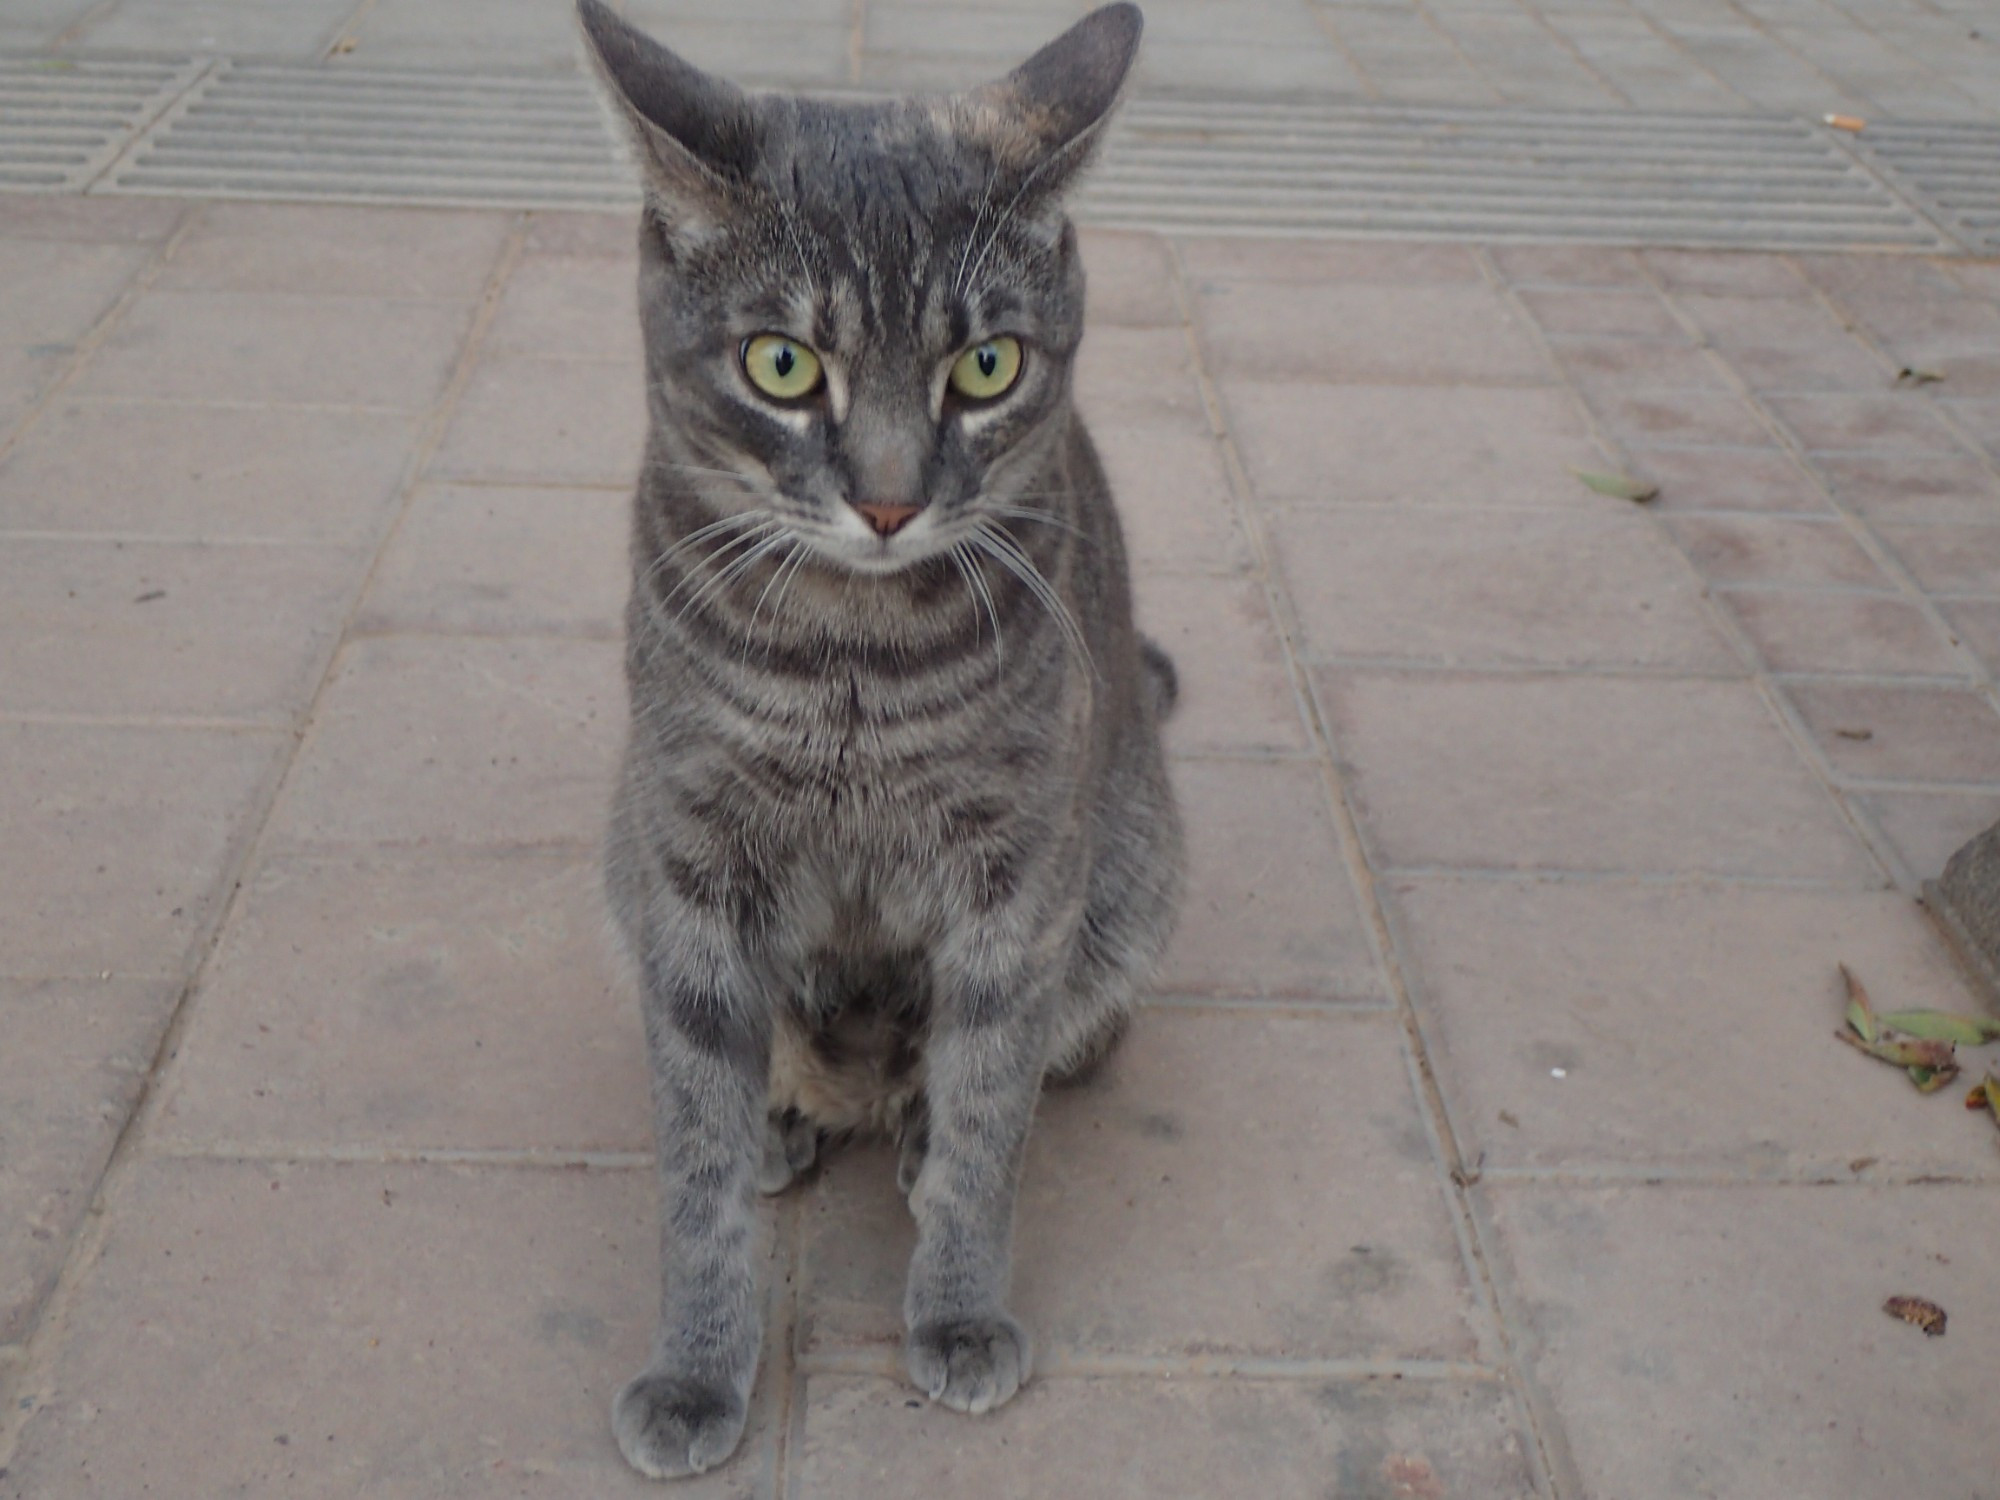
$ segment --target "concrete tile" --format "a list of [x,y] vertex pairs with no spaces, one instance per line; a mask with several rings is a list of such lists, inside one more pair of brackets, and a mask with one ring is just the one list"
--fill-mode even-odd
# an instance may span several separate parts
[[1859,777],[2000,783],[2000,716],[1970,687],[1820,683],[1792,683],[1786,690],[1837,773]]
[[66,357],[77,343],[99,320],[154,252],[142,243],[66,243],[51,239],[15,239],[0,228],[0,282],[10,290],[4,306],[0,308],[0,346],[16,346],[33,356]]
[[[659,1489],[623,1465],[609,1428],[611,1394],[644,1361],[652,1325],[656,1234],[649,1173],[170,1161],[148,1163],[111,1205],[103,1255],[72,1315],[48,1399],[27,1427],[0,1493],[15,1497],[138,1494],[169,1470],[179,1493],[386,1497],[656,1495]],[[773,1418],[767,1399],[734,1462],[678,1491],[702,1497],[769,1494]]]
[[1625,391],[1586,388],[1585,397],[1611,434],[1638,449],[1661,443],[1748,447],[1771,442],[1771,433],[1755,411],[1734,394],[1713,394],[1703,391]]
[[1308,763],[1243,760],[1178,760],[1172,771],[1187,831],[1189,874],[1178,929],[1152,988],[1170,994],[1329,996],[1345,1000],[1380,1001],[1387,992],[1326,804],[1320,770]]
[[1110,481],[1133,564],[1141,573],[1158,569],[1236,571],[1250,566],[1250,551],[1231,507],[1228,481],[1218,445],[1204,424],[1112,420],[1092,425],[1093,440]]
[[1399,658],[1446,664],[1668,666],[1711,672],[1741,671],[1735,653],[1703,612],[1699,579],[1646,518],[1631,509],[1594,514],[1562,512],[1478,512],[1452,516],[1410,508],[1342,507],[1284,510],[1271,518],[1279,569],[1300,618],[1305,653],[1318,657]]
[[282,6],[246,8],[229,0],[123,0],[89,17],[79,37],[80,44],[93,50],[216,54],[279,57],[302,61],[311,59],[328,42],[352,7],[344,0],[303,0]]
[[1950,429],[1940,421],[1922,396],[1893,394],[1841,394],[1766,397],[1766,404],[1808,450],[1912,450],[1955,454],[1962,451]]
[[1797,587],[1867,587],[1888,591],[1895,586],[1838,519],[1796,516],[1690,516],[1671,517],[1666,523],[1687,549],[1700,572],[1712,582],[1724,585],[1779,585]]
[[1878,524],[1873,528],[1927,593],[2000,595],[2000,526],[1947,523],[1924,525]]
[[1871,886],[1879,878],[1833,802],[1807,768],[1754,688],[1746,683],[1648,678],[1407,675],[1327,669],[1316,674],[1323,706],[1365,837],[1388,866],[1796,877]]
[[65,401],[53,403],[0,464],[0,528],[68,532],[106,532],[219,540],[232,538],[352,544],[373,543],[393,506],[418,432],[413,414]]
[[509,216],[497,212],[268,203],[216,203],[205,206],[154,284],[164,290],[278,293],[470,301],[480,296],[509,230]]
[[1641,253],[1647,266],[1669,292],[1752,297],[1802,297],[1809,291],[1783,256],[1753,253],[1660,249],[1648,249]]
[[644,376],[640,366],[613,361],[529,358],[502,355],[480,360],[430,468],[431,476],[444,479],[480,478],[558,486],[579,483],[630,484],[637,475],[647,430]]
[[1913,876],[1921,880],[1939,876],[1950,856],[1968,841],[2000,821],[2000,793],[1903,791],[1866,793],[1853,798],[1894,847]]
[[1262,581],[1253,578],[1141,574],[1136,586],[1139,627],[1175,658],[1181,695],[1165,732],[1172,753],[1305,753],[1311,748],[1300,706],[1286,668],[1278,630]]
[[154,291],[136,301],[76,383],[77,394],[281,404],[359,405],[406,410],[427,407],[441,392],[471,317],[470,305],[285,294]]
[[622,491],[562,490],[425,485],[417,491],[399,528],[382,555],[353,625],[363,632],[436,631],[488,634],[551,634],[617,638],[622,630],[621,614],[631,574],[627,543],[631,501]]
[[1568,395],[1557,390],[1341,386],[1228,378],[1222,384],[1223,396],[1254,490],[1263,499],[1358,501],[1424,500],[1431,503],[1578,506],[1602,504],[1569,473],[1570,467],[1599,468],[1606,462],[1589,438],[1581,415]]
[[1137,422],[1178,425],[1192,431],[1210,432],[1211,426],[1195,366],[1194,353],[1184,327],[1145,328],[1092,324],[1087,328],[1072,370],[1077,403],[1099,433],[1109,433],[1114,423]]
[[1830,507],[1812,479],[1788,454],[1775,448],[1683,448],[1655,447],[1645,450],[1637,466],[1661,488],[1652,508],[1662,511],[1736,510],[1830,514]]
[[7,972],[31,976],[179,974],[189,940],[203,927],[222,893],[218,888],[291,740],[276,732],[162,729],[0,721],[0,760],[9,770],[0,783],[0,888],[13,894],[0,908],[0,953]]
[[1720,595],[1771,670],[1779,672],[1965,675],[1968,667],[1922,611],[1906,599],[1887,595],[1738,590]]
[[1754,347],[1731,350],[1728,355],[1729,363],[1753,390],[1760,392],[1842,392],[1860,394],[1880,394],[1886,383],[1883,370],[1858,342],[1844,344],[1828,342],[1799,346]]
[[1558,362],[1585,392],[1615,392],[1687,390],[1728,393],[1729,387],[1704,350],[1657,340],[1595,337],[1564,337],[1552,343]]
[[0,237],[9,240],[47,240],[78,243],[157,244],[171,236],[187,206],[174,200],[139,198],[13,195],[5,203],[4,219],[0,219]]
[[636,212],[536,211],[527,216],[523,247],[528,255],[593,256],[614,257],[623,260],[632,271],[636,295],[638,220]]
[[[1017,1213],[1013,1306],[1053,1365],[1078,1357],[1231,1355],[1272,1358],[1475,1358],[1483,1343],[1438,1170],[1403,1061],[1401,1027],[1392,1016],[1332,1018],[1260,1017],[1164,1010],[1142,1012],[1099,1083],[1048,1093],[1031,1136]],[[914,1233],[895,1187],[892,1152],[885,1148],[839,1154],[811,1191],[802,1227],[801,1315],[808,1327],[805,1356],[900,1342],[903,1280]]]
[[1944,399],[1938,403],[1939,409],[1949,413],[1992,462],[2000,465],[2000,400],[1971,401]]
[[1665,303],[1651,290],[1615,290],[1529,289],[1520,292],[1521,299],[1540,326],[1551,335],[1585,335],[1656,339],[1684,345],[1687,338]]
[[1175,289],[1173,257],[1167,241],[1160,235],[1107,229],[1085,229],[1079,237],[1087,276],[1087,318],[1094,324],[1119,324],[1139,326],[1181,326],[1183,319]]
[[1846,997],[1836,964],[1846,963],[1883,1009],[1926,1007],[1976,1013],[1979,1007],[1949,950],[1918,906],[1901,892],[1813,892],[1716,886],[1431,879],[1396,881],[1393,896],[1414,966],[1430,1051],[1463,1152],[1485,1154],[1488,1167],[1586,1172],[1630,1168],[1759,1176],[1848,1172],[1848,1162],[1870,1156],[1882,1171],[1989,1174],[1998,1167],[1990,1141],[1912,1087],[1906,1075],[1835,1042]]
[[1820,303],[1805,296],[1784,297],[1732,294],[1688,293],[1677,296],[1675,301],[1717,346],[1729,350],[1754,347],[1789,347],[1850,346],[1851,338]]
[[2000,602],[1979,600],[1952,602],[1942,608],[1957,638],[1975,654],[1991,675],[2000,676]]
[[1534,338],[1497,292],[1483,286],[1421,286],[1333,283],[1282,285],[1251,282],[1204,282],[1194,287],[1197,322],[1211,367],[1261,381],[1285,378],[1323,381],[1388,383],[1412,381],[1544,383],[1554,374]]
[[1321,286],[1335,281],[1412,286],[1459,285],[1483,289],[1484,279],[1474,252],[1466,247],[1427,243],[1234,236],[1183,236],[1176,239],[1184,269],[1193,284],[1205,288],[1209,282],[1269,282]]
[[119,716],[176,716],[290,724],[304,709],[368,562],[364,553],[334,548],[13,539],[0,552],[0,711]]
[[1227,1493],[1253,1493],[1268,1500],[1313,1500],[1328,1493],[1359,1496],[1473,1495],[1508,1500],[1536,1494],[1525,1456],[1527,1443],[1499,1386],[1375,1381],[1327,1383],[1040,1378],[1004,1410],[975,1424],[940,1408],[907,1402],[903,1387],[862,1376],[815,1375],[806,1388],[798,1500],[828,1500],[865,1493],[880,1500],[915,1500],[932,1495],[939,1474],[969,1494],[1012,1500],[1059,1493],[1086,1493],[1109,1500],[1196,1500]]
[[[1974,1245],[1989,1214],[1990,1187],[1822,1188],[1631,1188],[1586,1192],[1524,1187],[1490,1190],[1494,1217],[1535,1328],[1528,1345],[1531,1373],[1560,1413],[1583,1490],[1594,1495],[1868,1496],[1973,1493],[1991,1458],[1978,1423],[1965,1420],[2000,1375],[2000,1356],[1990,1340],[1952,1337],[2000,1318],[2000,1294]],[[1883,1313],[1886,1296],[1928,1296],[1949,1310],[1952,1331],[1939,1341]],[[1884,1412],[1882,1392],[1895,1392],[1893,1415]]]
[[1358,79],[1333,46],[1267,45],[1234,45],[1225,37],[1201,43],[1152,42],[1141,50],[1133,75],[1135,87],[1184,90],[1241,90],[1246,80],[1254,80],[1260,92],[1325,94],[1351,98],[1358,90]]
[[86,1213],[105,1163],[141,1090],[179,991],[175,981],[0,981],[0,1137],[8,1146],[0,1161],[0,1346],[25,1340],[70,1248],[71,1237]]
[[1618,248],[1577,245],[1498,245],[1488,251],[1504,279],[1519,286],[1644,287],[1649,284],[1636,252]]
[[538,254],[524,257],[508,279],[483,347],[490,352],[615,361],[628,368],[642,365],[644,355],[638,320],[636,265],[628,264],[629,257]]
[[570,841],[593,844],[600,836],[626,720],[619,647],[614,643],[543,638],[489,639],[405,636],[359,640],[344,649],[316,711],[314,727],[274,816],[273,831],[287,843],[443,842],[475,845]]
[[466,854],[421,850],[278,856],[249,879],[195,998],[154,1133],[178,1148],[650,1150],[651,1140],[645,1052],[635,997],[619,972],[606,925],[596,859],[586,852]]

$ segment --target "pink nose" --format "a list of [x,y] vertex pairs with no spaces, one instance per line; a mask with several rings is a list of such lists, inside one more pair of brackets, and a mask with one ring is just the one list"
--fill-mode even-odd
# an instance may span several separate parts
[[854,507],[868,522],[876,533],[885,538],[892,535],[917,514],[920,508],[915,506],[860,503],[856,503]]

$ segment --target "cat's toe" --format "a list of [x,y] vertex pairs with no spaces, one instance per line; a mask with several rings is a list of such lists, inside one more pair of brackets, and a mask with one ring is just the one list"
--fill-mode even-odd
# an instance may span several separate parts
[[1028,1379],[1031,1368],[1031,1347],[1025,1330],[1011,1318],[1002,1313],[994,1317],[926,1322],[911,1330],[906,1346],[907,1367],[914,1383],[930,1397],[954,1409],[978,1415],[1006,1403]]
[[647,1372],[633,1379],[616,1396],[613,1408],[613,1429],[622,1454],[632,1466],[650,1478],[674,1478],[705,1471],[728,1459],[742,1437],[748,1404],[728,1387],[670,1374]]

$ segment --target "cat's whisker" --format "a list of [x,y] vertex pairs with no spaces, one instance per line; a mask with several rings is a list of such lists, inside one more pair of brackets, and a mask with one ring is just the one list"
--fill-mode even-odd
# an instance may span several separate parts
[[743,576],[761,560],[791,540],[787,534],[768,535],[747,552],[734,559],[718,573],[711,577],[676,613],[676,621],[682,620],[694,608],[725,591],[739,578]]
[[[772,518],[756,512],[741,512],[709,523],[687,534],[651,562],[640,580],[640,587],[648,586],[667,565],[712,536],[734,530],[748,530],[748,536],[734,538],[713,550],[710,561],[717,561],[750,537],[779,524]],[[684,579],[668,597],[668,602],[688,581]]]
[[1053,513],[1022,506],[994,505],[985,507],[986,513],[1016,519],[1040,522],[1055,526],[1081,538],[1085,535],[1081,528],[1066,518]]
[[1045,609],[1064,636],[1067,643],[1094,678],[1097,670],[1086,641],[1073,616],[1044,575],[1014,539],[994,524],[982,523],[975,538],[987,553],[1016,576]]
[[787,549],[757,598],[751,612],[748,634],[754,636],[757,630],[764,603],[790,566],[795,563],[804,550],[804,544],[797,538],[788,534],[786,538]]
[[994,635],[997,669],[1004,669],[1004,644],[995,605],[990,588],[976,560],[967,555],[968,543],[962,542],[952,546],[949,554],[965,580],[972,595],[975,608],[983,606]]

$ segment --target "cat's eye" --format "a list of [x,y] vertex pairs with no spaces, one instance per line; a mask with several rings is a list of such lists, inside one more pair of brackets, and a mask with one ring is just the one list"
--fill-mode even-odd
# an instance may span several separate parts
[[744,371],[754,386],[765,395],[780,401],[798,401],[816,392],[822,383],[822,369],[817,355],[808,347],[782,335],[762,334],[745,341],[741,353]]
[[990,401],[1006,393],[1018,380],[1023,364],[1023,354],[1020,343],[1014,337],[1002,336],[984,342],[965,351],[953,364],[949,377],[950,386],[959,396],[976,401]]

